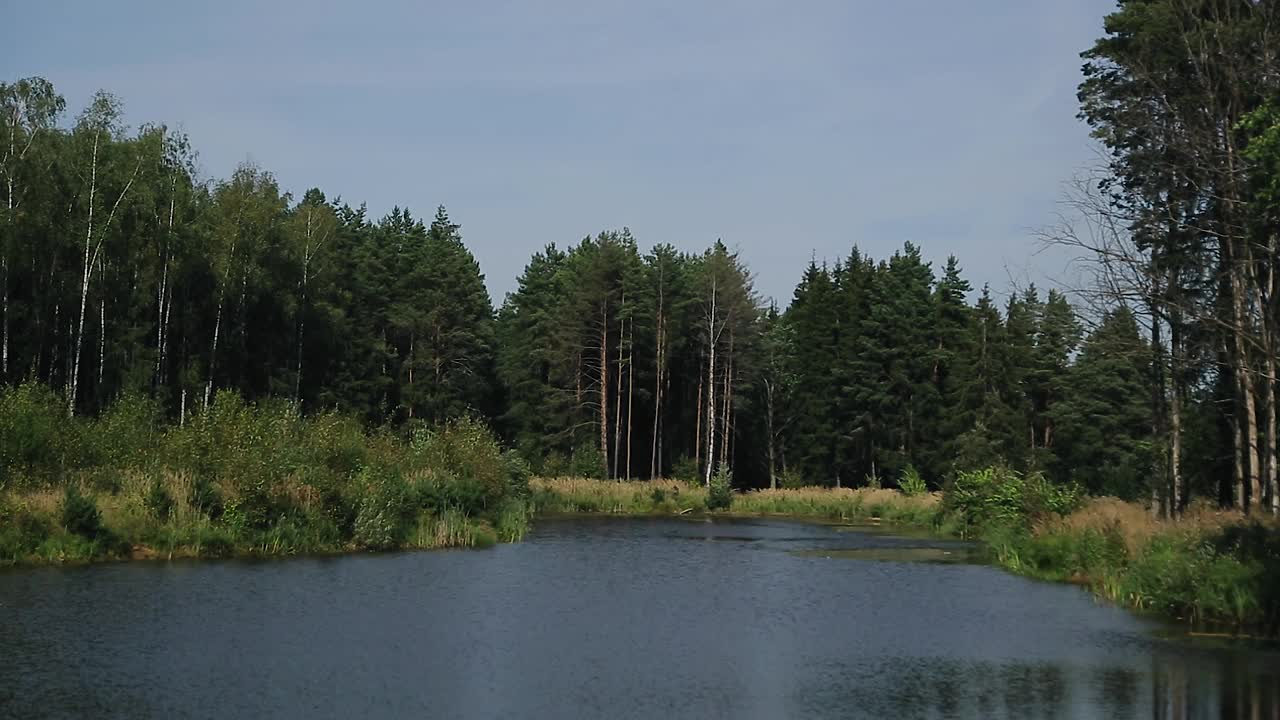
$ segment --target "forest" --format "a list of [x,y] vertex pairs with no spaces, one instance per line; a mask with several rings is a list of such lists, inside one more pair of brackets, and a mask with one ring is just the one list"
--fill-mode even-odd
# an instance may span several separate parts
[[[495,308],[458,222],[440,205],[429,219],[402,207],[375,219],[364,208],[313,187],[295,197],[264,168],[243,164],[228,178],[200,178],[193,139],[163,123],[126,127],[122,100],[99,91],[74,118],[52,83],[36,76],[0,84],[0,373],[4,386],[39,385],[56,392],[66,416],[99,416],[122,398],[147,397],[171,424],[183,426],[229,393],[250,402],[285,400],[304,415],[333,412],[402,436],[463,417],[482,420],[538,474],[626,479],[710,477],[724,467],[739,487],[896,485],[906,476],[940,489],[959,472],[1000,465],[1100,495],[1149,500],[1158,514],[1176,515],[1197,499],[1249,511],[1277,510],[1277,365],[1280,125],[1272,3],[1127,0],[1106,20],[1106,34],[1085,52],[1079,109],[1107,156],[1073,201],[1081,217],[1034,240],[1077,249],[1093,280],[1085,288],[973,288],[955,256],[936,268],[912,242],[888,257],[871,258],[852,242],[845,258],[796,268],[799,282],[784,308],[760,299],[748,262],[726,238],[694,252],[612,228],[548,244],[532,256],[515,289]],[[4,468],[21,468],[26,458],[5,456]]]

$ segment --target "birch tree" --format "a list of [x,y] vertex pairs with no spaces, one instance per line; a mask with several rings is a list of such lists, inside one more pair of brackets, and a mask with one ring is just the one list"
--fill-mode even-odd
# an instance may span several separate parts
[[3,179],[5,194],[3,229],[0,235],[0,379],[9,377],[11,312],[10,303],[10,275],[19,239],[20,228],[19,214],[28,191],[27,180],[33,170],[30,163],[33,147],[52,131],[65,106],[65,102],[48,81],[38,77],[30,77],[11,84],[0,83],[0,159],[0,175]]
[[82,167],[84,227],[83,263],[79,288],[79,307],[73,341],[74,346],[67,392],[67,416],[74,416],[80,377],[87,305],[91,282],[100,265],[103,246],[122,203],[133,186],[143,163],[143,157],[128,157],[117,144],[121,130],[120,122],[121,110],[119,101],[109,93],[99,92],[79,119],[75,132],[81,152],[86,155],[87,165]]

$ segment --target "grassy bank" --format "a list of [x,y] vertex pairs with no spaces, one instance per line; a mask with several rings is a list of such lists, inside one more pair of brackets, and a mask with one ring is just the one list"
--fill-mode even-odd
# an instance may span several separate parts
[[133,557],[214,557],[487,545],[522,538],[529,522],[527,474],[521,461],[502,451],[493,435],[480,423],[465,421],[399,434],[363,431],[357,422],[332,414],[302,419],[288,404],[246,405],[233,395],[220,395],[210,409],[179,427],[161,425],[152,407],[142,399],[121,400],[100,420],[64,419],[57,398],[37,388],[17,388],[0,396],[0,564],[73,562]]
[[1067,515],[1042,518],[1027,530],[1018,527],[992,528],[983,535],[995,562],[1012,571],[1043,579],[1079,583],[1117,604],[1194,624],[1275,637],[1280,633],[1280,530],[1273,521],[1251,521],[1238,514],[1197,507],[1175,522],[1154,519],[1146,508],[1110,498],[1094,498]]
[[1207,507],[1194,507],[1175,520],[1156,519],[1146,507],[1110,498],[1085,498],[1072,489],[1054,485],[1037,475],[1024,475],[999,468],[960,474],[947,489],[940,512],[964,535],[984,540],[994,562],[1011,571],[1047,580],[1071,582],[1087,586],[1098,595],[1117,604],[1193,624],[1273,637],[1280,633],[1280,526],[1273,517],[1255,518]]
[[[715,512],[731,515],[780,515],[851,521],[877,520],[928,527],[934,523],[940,506],[940,496],[936,494],[905,495],[895,490],[869,489],[800,488],[794,489],[760,490],[731,494],[728,507],[715,508]],[[530,481],[532,509],[537,513],[597,513],[634,515],[699,514],[712,511],[711,493],[701,485],[672,480],[624,482],[562,477],[558,478],[535,478]]]

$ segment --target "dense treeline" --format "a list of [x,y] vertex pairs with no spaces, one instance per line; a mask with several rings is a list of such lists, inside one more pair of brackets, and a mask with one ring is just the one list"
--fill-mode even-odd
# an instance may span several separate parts
[[644,253],[628,231],[601,233],[562,250],[552,244],[536,255],[496,315],[477,266],[443,207],[429,225],[398,207],[380,221],[313,188],[296,202],[262,169],[243,165],[226,181],[201,182],[188,139],[161,125],[124,131],[117,99],[101,93],[69,128],[59,124],[64,102],[47,82],[34,78],[3,86],[5,116],[2,368],[6,383],[38,382],[61,390],[69,413],[97,414],[125,392],[149,392],[179,424],[208,406],[220,389],[234,389],[246,398],[287,397],[308,412],[336,409],[380,426],[439,421],[471,414],[488,418],[538,471],[624,478],[676,475],[706,479],[719,467],[735,470],[739,484],[813,483],[855,485],[894,483],[906,473],[939,486],[954,470],[1004,462],[1124,496],[1145,492],[1150,469],[1149,352],[1132,313],[1111,311],[1087,339],[1063,295],[1026,290],[1000,306],[985,289],[974,304],[954,257],[938,276],[912,244],[882,263],[858,252],[832,266],[810,264],[785,312],[762,305],[744,261],[721,242],[692,255],[661,244]]
[[264,169],[242,165],[228,180],[202,181],[187,137],[160,124],[124,129],[118,99],[101,92],[73,122],[64,122],[65,101],[39,77],[0,86],[3,187],[0,258],[0,372],[6,385],[37,382],[59,390],[69,414],[97,414],[127,392],[147,392],[178,423],[207,408],[219,390],[233,389],[247,399],[288,398],[307,413],[333,409],[393,428],[472,415],[485,418],[540,472],[630,479],[672,475],[703,479],[731,469],[739,485],[810,483],[857,486],[921,479],[938,488],[959,471],[1003,464],[1105,494],[1151,499],[1156,509],[1172,515],[1198,496],[1247,509],[1277,506],[1276,285],[1280,117],[1271,24],[1275,3],[1220,0],[1123,0],[1086,58],[1080,111],[1111,155],[1100,183],[1089,181],[1080,200],[1094,232],[1058,232],[1052,239],[1085,249],[1098,270],[1098,285],[1080,290],[1090,306],[1079,315],[1062,292],[1024,288],[1002,296],[970,287],[955,257],[935,269],[912,243],[880,261],[852,248],[847,258],[806,268],[785,310],[761,302],[745,260],[722,242],[693,254],[660,243],[647,250],[625,229],[537,252],[499,310],[492,307],[478,266],[443,207],[428,225],[399,207],[381,219],[312,188],[296,201]]

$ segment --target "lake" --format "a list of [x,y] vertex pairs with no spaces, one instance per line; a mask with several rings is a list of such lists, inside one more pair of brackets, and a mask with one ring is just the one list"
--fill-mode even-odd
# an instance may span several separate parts
[[893,536],[882,531],[773,520],[593,519],[541,519],[524,542],[489,549],[247,561],[134,562],[66,568],[29,568],[0,571],[0,717],[248,718],[438,717],[443,718],[1155,718],[1280,717],[1280,655],[1271,650],[1194,641],[1152,621],[1098,602],[1081,588],[1036,582],[968,561],[968,546],[958,542]]

